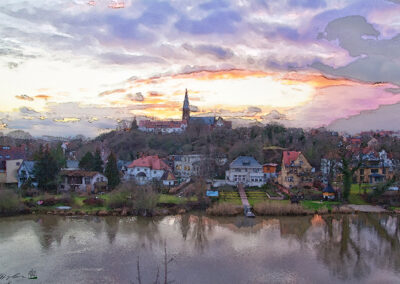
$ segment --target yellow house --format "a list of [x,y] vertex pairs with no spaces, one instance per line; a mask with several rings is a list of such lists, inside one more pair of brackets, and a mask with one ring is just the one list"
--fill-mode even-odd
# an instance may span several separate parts
[[23,161],[23,159],[17,159],[15,160],[7,160],[6,163],[6,183],[9,184],[17,184],[18,182],[18,170],[21,165]]
[[301,152],[293,151],[283,151],[282,163],[281,170],[281,174],[279,177],[279,183],[288,188],[297,187],[302,183],[308,182],[312,182],[311,173],[312,167],[305,157]]

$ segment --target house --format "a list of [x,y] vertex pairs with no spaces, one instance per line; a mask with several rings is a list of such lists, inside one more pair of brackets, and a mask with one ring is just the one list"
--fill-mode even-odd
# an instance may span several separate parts
[[4,146],[0,146],[0,184],[10,184],[17,183],[17,171],[20,165],[27,155],[25,146],[23,145],[18,147]]
[[297,151],[283,151],[281,170],[281,174],[279,178],[279,183],[288,188],[297,187],[304,183],[308,183],[312,182],[311,173],[312,175],[313,168],[302,153]]
[[[23,161],[23,159],[15,159],[11,160],[6,160],[5,178],[4,183],[8,185],[17,184],[18,184],[18,170]],[[1,184],[1,180],[0,182]]]
[[371,151],[367,154],[363,154],[359,157],[355,157],[353,161],[353,165],[359,164],[359,159],[361,158],[361,165],[355,173],[355,181],[358,183],[367,183],[372,184],[376,183],[383,182],[390,179],[394,176],[394,165],[392,160],[388,158],[388,156],[385,150],[380,151],[382,152]]
[[268,180],[277,178],[277,171],[276,173],[277,167],[278,165],[274,163],[267,163],[263,165],[264,180]]
[[175,133],[181,133],[185,131],[187,126],[187,122],[185,121],[159,121],[143,120],[139,122],[138,130],[145,132],[154,133],[168,134]]
[[177,185],[177,180],[172,172],[168,171],[166,171],[163,176],[162,178],[162,182],[164,186],[168,186],[170,187],[175,185],[176,183]]
[[124,175],[124,180],[133,180],[140,184],[145,184],[154,181],[161,181],[169,175],[165,176],[165,172],[172,172],[171,168],[161,159],[157,156],[146,156],[135,160],[127,166],[127,169]]
[[239,156],[230,164],[229,168],[226,172],[225,180],[227,184],[234,185],[238,185],[240,182],[247,186],[261,186],[265,183],[263,170],[263,166],[256,160],[252,157],[248,156]]
[[334,200],[335,198],[336,192],[330,184],[328,184],[323,190],[323,199],[326,200]]
[[200,175],[201,167],[201,163],[204,159],[204,156],[200,154],[191,154],[187,155],[173,155],[169,157],[172,161],[172,163],[173,171],[178,178],[185,180],[189,179],[191,177]]
[[18,188],[19,188],[27,182],[29,181],[32,186],[36,188],[38,186],[38,182],[36,180],[34,173],[34,167],[36,162],[32,161],[23,161],[20,166],[18,170],[17,177],[18,175]]
[[99,190],[105,190],[107,186],[108,180],[104,175],[100,173],[95,171],[75,170],[62,170],[60,174],[62,181],[59,187],[60,191],[69,191],[84,192],[93,193]]

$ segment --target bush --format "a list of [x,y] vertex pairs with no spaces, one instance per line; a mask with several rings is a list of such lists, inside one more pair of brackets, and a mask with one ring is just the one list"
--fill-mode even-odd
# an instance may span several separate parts
[[276,203],[274,202],[263,202],[259,203],[254,206],[254,210],[257,215],[273,215],[277,216],[292,215],[302,215],[311,214],[314,212],[313,211],[305,209],[300,205]]
[[100,198],[88,198],[84,200],[83,199],[83,203],[86,205],[100,207],[104,205],[104,200]]
[[20,204],[18,196],[11,190],[0,189],[0,214],[4,214],[6,215],[16,213],[18,212],[20,208]]
[[125,207],[130,207],[132,203],[131,204],[131,200],[128,199],[129,194],[127,191],[121,190],[116,190],[109,195],[109,199],[107,201],[107,206],[113,209]]
[[218,203],[220,204],[215,204],[211,207],[206,210],[206,213],[210,215],[219,216],[235,216],[243,213],[243,209],[242,206],[240,206],[228,203]]

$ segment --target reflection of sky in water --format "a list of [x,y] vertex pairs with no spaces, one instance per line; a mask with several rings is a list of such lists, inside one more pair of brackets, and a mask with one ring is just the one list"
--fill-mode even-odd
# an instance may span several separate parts
[[400,273],[399,218],[386,215],[332,216],[266,218],[247,219],[241,218],[211,218],[193,215],[182,215],[154,219],[132,218],[70,218],[53,216],[4,218],[0,220],[0,250],[2,254],[0,261],[1,273],[26,273],[32,268],[36,270],[42,283],[117,283],[128,283],[136,278],[136,264],[139,257],[144,282],[154,281],[157,267],[162,268],[164,241],[166,241],[168,254],[175,259],[170,266],[170,277],[178,283],[336,283],[341,281],[351,283],[397,283]]

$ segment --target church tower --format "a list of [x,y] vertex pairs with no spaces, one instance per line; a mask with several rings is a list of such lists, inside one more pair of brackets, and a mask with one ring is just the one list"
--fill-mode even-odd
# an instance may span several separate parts
[[189,124],[190,116],[190,110],[188,94],[187,89],[185,91],[185,96],[182,111],[182,120],[186,120]]

